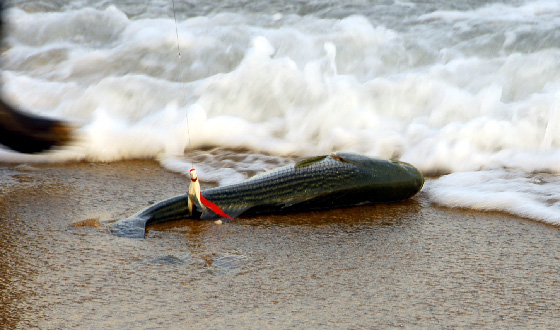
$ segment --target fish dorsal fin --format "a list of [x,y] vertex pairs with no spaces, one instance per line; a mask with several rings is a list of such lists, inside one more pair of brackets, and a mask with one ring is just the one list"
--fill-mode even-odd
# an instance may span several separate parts
[[336,160],[336,161],[345,162],[345,160],[342,156],[337,153],[333,153],[329,155],[330,158]]
[[312,165],[321,161],[328,157],[327,155],[322,155],[324,156],[318,156],[310,158],[304,159],[298,162],[294,165],[295,169],[299,169],[304,168],[308,166]]

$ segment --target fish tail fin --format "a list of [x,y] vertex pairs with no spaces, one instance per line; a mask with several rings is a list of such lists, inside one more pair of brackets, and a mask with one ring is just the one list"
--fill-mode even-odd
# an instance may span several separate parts
[[112,233],[120,237],[135,238],[145,238],[145,229],[147,221],[145,218],[139,217],[132,217],[134,218],[129,218],[117,221],[118,222],[114,223],[112,229],[111,228]]

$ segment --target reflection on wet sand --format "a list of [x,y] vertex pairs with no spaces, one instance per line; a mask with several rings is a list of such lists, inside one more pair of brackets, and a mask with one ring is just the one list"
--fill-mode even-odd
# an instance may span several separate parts
[[16,324],[21,323],[21,318],[24,314],[25,310],[21,304],[30,293],[18,285],[20,283],[28,283],[30,275],[23,262],[25,259],[17,255],[21,244],[17,241],[23,236],[18,227],[14,225],[14,221],[9,221],[5,206],[4,199],[0,200],[0,323],[7,329],[12,329],[16,327]]
[[36,318],[45,317],[41,312],[41,306],[37,303],[40,298],[36,289],[33,284],[38,275],[37,267],[44,263],[45,250],[39,246],[35,246],[34,241],[46,239],[46,235],[39,229],[46,224],[33,223],[39,219],[28,219],[25,214],[26,209],[20,205],[21,201],[26,201],[29,208],[38,203],[42,195],[48,193],[53,187],[51,183],[34,184],[32,173],[28,173],[28,168],[18,171],[14,171],[2,168],[0,174],[0,225],[0,324],[7,329],[22,328],[31,328],[37,325]]

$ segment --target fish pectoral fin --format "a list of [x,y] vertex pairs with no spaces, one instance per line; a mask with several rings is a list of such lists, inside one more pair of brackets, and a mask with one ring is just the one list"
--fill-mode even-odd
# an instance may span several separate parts
[[288,200],[282,202],[280,208],[283,209],[287,209],[291,208],[296,205],[299,204],[306,202],[314,198],[316,196],[308,196],[308,197],[292,199]]
[[297,203],[292,201],[288,202],[285,202],[281,204],[281,209],[288,208],[289,208],[294,205],[299,203]]

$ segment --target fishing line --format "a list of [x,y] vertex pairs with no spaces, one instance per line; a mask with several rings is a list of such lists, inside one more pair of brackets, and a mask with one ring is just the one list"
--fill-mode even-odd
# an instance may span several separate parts
[[[189,213],[192,214],[193,208],[192,202],[192,197],[204,211],[204,208],[208,208],[217,215],[223,218],[227,218],[234,221],[234,218],[228,215],[217,205],[208,200],[203,196],[201,195],[200,186],[194,165],[194,160],[191,158],[191,169],[190,171],[191,181],[187,195],[188,195],[188,203]],[[183,70],[182,66],[180,46],[179,42],[178,27],[174,0],[172,0],[173,8],[173,13],[175,25],[179,65],[180,75],[181,75],[182,89],[185,90],[185,84],[183,76]],[[192,148],[191,144],[189,118],[187,110],[186,114],[188,135],[189,143],[189,148]],[[220,219],[215,223],[221,223]],[[185,98],[185,105],[186,103],[186,96]]]
[[[176,15],[175,4],[174,0],[172,0],[173,13],[175,25],[176,35],[177,47],[179,66],[181,81],[181,87],[184,91],[185,89],[185,84],[183,74],[183,68],[181,58],[181,53],[179,40],[178,29],[177,19]],[[190,149],[192,149],[190,133],[190,127],[188,115],[188,110],[186,113],[187,126],[188,138],[188,145]],[[194,168],[194,160],[191,159],[191,168]],[[186,105],[186,101],[184,102]],[[186,96],[185,99],[186,100]]]

